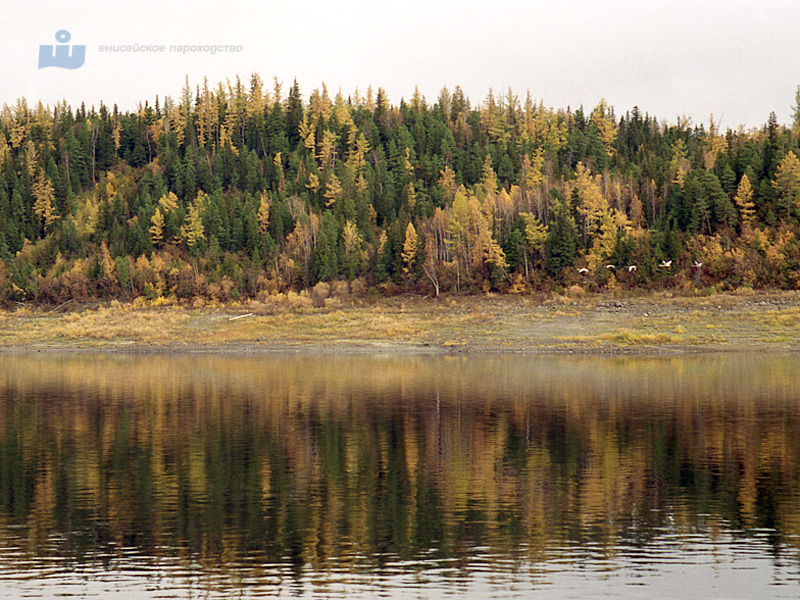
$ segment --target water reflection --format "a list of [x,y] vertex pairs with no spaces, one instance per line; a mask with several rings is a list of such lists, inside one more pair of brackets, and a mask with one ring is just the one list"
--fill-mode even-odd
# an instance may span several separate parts
[[795,356],[716,356],[632,359],[497,357],[294,356],[262,357],[39,355],[0,355],[0,590],[46,598],[54,587],[80,596],[205,597],[288,595],[335,597],[358,595],[513,597],[534,591],[559,597],[604,596],[603,590],[628,590],[628,598],[662,586],[672,597],[698,597],[726,590],[735,597],[796,597],[800,541],[799,359]]

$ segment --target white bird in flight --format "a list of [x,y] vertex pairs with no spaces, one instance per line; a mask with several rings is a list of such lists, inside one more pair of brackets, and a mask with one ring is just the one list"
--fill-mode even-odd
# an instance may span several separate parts
[[671,267],[673,261],[671,260],[663,260],[659,266],[664,268],[668,268]]
[[636,271],[637,267],[636,265],[631,265],[627,267],[628,272],[631,272]]
[[579,273],[584,274],[588,273],[588,269],[586,268],[579,268],[578,271]]

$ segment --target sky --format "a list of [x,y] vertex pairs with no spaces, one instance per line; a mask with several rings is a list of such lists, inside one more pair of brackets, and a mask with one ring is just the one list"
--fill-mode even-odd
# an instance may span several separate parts
[[[484,101],[490,88],[498,95],[510,89],[522,99],[528,94],[552,108],[592,108],[604,97],[618,116],[635,107],[668,123],[689,116],[694,124],[707,124],[711,114],[722,128],[761,127],[774,110],[779,123],[789,124],[800,77],[800,2],[796,0],[631,0],[491,1],[409,0],[384,3],[374,0],[307,1],[167,0],[2,0],[0,83],[0,104],[14,105],[19,98],[51,105],[65,99],[71,106],[104,104],[131,111],[139,103],[169,96],[178,98],[187,76],[191,86],[249,79],[254,71],[270,84],[276,76],[286,92],[296,77],[304,99],[324,82],[332,93],[384,87],[393,105],[411,97],[416,86],[432,105],[443,87],[461,86],[474,107]],[[85,45],[85,62],[78,68],[38,67],[40,45],[59,45],[54,35],[63,29],[72,35],[68,45]],[[234,46],[236,51],[183,53],[171,50],[172,46]],[[165,47],[159,52],[100,52],[101,46],[130,46]]]

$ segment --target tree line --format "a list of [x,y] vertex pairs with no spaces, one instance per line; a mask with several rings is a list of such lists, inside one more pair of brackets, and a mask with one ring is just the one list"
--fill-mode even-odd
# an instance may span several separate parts
[[234,300],[309,288],[321,283],[348,282],[351,290],[410,291],[420,293],[493,291],[516,293],[579,286],[584,289],[798,288],[800,277],[800,86],[789,126],[779,124],[773,112],[763,127],[722,130],[712,116],[707,125],[682,117],[669,124],[635,108],[620,116],[602,99],[593,109],[552,109],[528,95],[490,93],[474,106],[459,87],[441,90],[433,104],[418,92],[394,106],[383,89],[331,94],[324,84],[304,98],[296,80],[286,94],[277,79],[270,88],[256,73],[248,81],[184,86],[179,99],[164,97],[125,113],[114,107],[30,106],[23,98],[0,112],[0,303],[146,298]]

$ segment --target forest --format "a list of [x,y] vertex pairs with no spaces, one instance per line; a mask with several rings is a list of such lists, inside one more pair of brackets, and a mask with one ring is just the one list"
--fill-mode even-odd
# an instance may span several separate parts
[[305,96],[296,80],[287,92],[276,78],[271,86],[255,73],[248,82],[185,84],[179,98],[158,97],[127,113],[110,106],[29,105],[23,98],[0,112],[0,304],[142,299],[149,302],[234,301],[292,292],[345,289],[352,294],[526,293],[567,289],[713,291],[747,288],[797,289],[800,283],[800,86],[789,125],[781,125],[773,112],[760,128],[722,130],[712,115],[707,125],[681,116],[672,124],[634,108],[621,116],[603,99],[593,108],[550,108],[532,97],[492,91],[476,106],[460,90],[443,88],[433,103],[417,91],[394,106],[383,89],[332,94],[323,83]]

